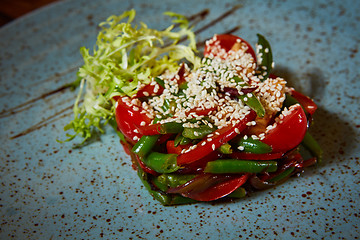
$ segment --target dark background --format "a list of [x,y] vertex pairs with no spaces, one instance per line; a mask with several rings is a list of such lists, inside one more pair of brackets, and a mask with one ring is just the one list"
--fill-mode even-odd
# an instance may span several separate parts
[[0,27],[32,11],[33,11],[38,8],[42,7],[58,0],[0,0]]

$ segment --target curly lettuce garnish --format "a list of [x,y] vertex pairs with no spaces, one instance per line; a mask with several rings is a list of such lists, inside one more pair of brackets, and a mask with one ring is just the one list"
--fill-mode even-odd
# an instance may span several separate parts
[[[99,25],[102,28],[98,35],[96,43],[92,53],[83,46],[80,50],[84,60],[84,65],[79,69],[78,74],[80,85],[80,90],[74,105],[74,119],[63,129],[73,130],[74,134],[67,134],[68,142],[77,136],[81,136],[86,141],[96,133],[104,133],[103,126],[114,119],[115,109],[115,96],[132,96],[137,92],[139,84],[148,84],[153,79],[166,71],[175,72],[178,68],[180,60],[185,60],[196,69],[200,66],[200,58],[196,56],[196,45],[195,36],[186,18],[179,14],[168,12],[164,13],[173,18],[173,25],[161,31],[149,28],[143,23],[133,26],[132,23],[136,14],[135,10],[129,10],[118,16],[111,16]],[[187,40],[188,45],[179,44],[182,40]]]

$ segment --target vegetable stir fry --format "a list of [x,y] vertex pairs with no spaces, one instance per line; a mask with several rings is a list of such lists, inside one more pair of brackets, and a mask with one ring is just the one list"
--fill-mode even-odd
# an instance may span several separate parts
[[[102,26],[107,25],[98,36],[97,48],[92,57],[86,49],[81,49],[86,63],[79,71],[82,90],[86,80],[87,88],[83,105],[79,106],[81,91],[75,105],[75,118],[66,128],[76,131],[72,138],[79,134],[86,139],[90,138],[94,128],[102,131],[101,122],[111,123],[116,129],[126,152],[131,156],[133,165],[144,184],[153,197],[165,205],[183,204],[198,201],[211,201],[223,198],[242,198],[253,191],[268,188],[284,182],[290,177],[321,160],[322,150],[308,131],[312,118],[317,106],[310,98],[287,86],[283,78],[271,74],[273,63],[271,47],[267,40],[259,34],[255,52],[249,43],[237,36],[227,34],[215,36],[206,42],[203,57],[197,57],[194,36],[185,18],[179,14],[169,13],[180,26],[180,32],[173,32],[174,25],[163,31],[148,29],[144,23],[140,28],[130,26],[136,12],[132,10],[119,17],[111,17]],[[299,152],[303,145],[313,156],[307,159]],[[178,40],[186,36],[190,45],[181,45]],[[123,18],[128,18],[128,22],[122,22]]]

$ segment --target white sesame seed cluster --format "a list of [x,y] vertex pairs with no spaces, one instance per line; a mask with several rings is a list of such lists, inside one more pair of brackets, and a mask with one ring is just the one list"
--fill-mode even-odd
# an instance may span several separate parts
[[[213,44],[211,51],[206,58],[202,59],[202,67],[193,71],[185,64],[185,72],[181,77],[178,73],[174,74],[166,73],[158,77],[164,81],[164,90],[162,94],[151,98],[147,101],[141,102],[137,100],[132,101],[133,106],[141,106],[144,112],[152,119],[159,118],[161,123],[173,121],[184,123],[184,127],[198,127],[201,122],[193,123],[189,123],[187,119],[195,119],[202,120],[203,116],[197,114],[198,110],[207,111],[209,119],[205,122],[211,126],[215,126],[221,128],[229,124],[235,125],[241,120],[250,112],[250,108],[244,104],[241,100],[232,98],[228,92],[224,91],[225,88],[230,88],[237,89],[239,95],[243,95],[243,88],[250,88],[255,89],[250,93],[246,93],[245,101],[254,94],[265,108],[266,114],[271,115],[280,111],[282,104],[285,99],[286,81],[279,77],[274,79],[270,78],[262,82],[255,73],[256,66],[256,62],[252,55],[246,52],[248,47],[245,43],[237,42],[231,50],[227,52],[216,43],[216,36],[207,42],[207,44]],[[179,78],[184,78],[187,84],[187,88],[181,91],[178,82]],[[166,110],[162,107],[166,103],[172,103],[170,108]],[[247,125],[252,126],[256,125],[256,121],[252,121]],[[154,80],[151,84],[155,85],[155,89],[158,89],[157,84]],[[233,79],[237,76],[237,80]]]
[[281,110],[281,107],[285,98],[285,93],[286,81],[283,79],[279,77],[275,78],[276,79],[269,78],[263,82],[258,83],[258,87],[255,91],[266,111],[270,114],[275,113]]

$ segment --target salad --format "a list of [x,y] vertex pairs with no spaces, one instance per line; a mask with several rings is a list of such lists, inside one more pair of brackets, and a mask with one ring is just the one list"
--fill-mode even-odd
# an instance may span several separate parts
[[98,36],[96,47],[91,55],[86,47],[81,49],[85,64],[78,72],[80,90],[74,106],[75,119],[66,126],[64,130],[73,130],[75,134],[68,134],[69,141],[79,135],[88,140],[98,132],[103,132],[104,124],[110,124],[116,129],[125,152],[130,155],[133,167],[152,196],[164,205],[184,204],[199,201],[211,201],[222,199],[242,198],[254,191],[273,187],[302,172],[304,168],[315,164],[321,160],[322,151],[318,144],[308,131],[313,115],[317,108],[316,104],[308,97],[287,86],[286,80],[270,73],[274,66],[271,48],[265,37],[259,34],[255,50],[243,39],[235,35],[225,34],[216,35],[206,42],[202,57],[196,48],[195,36],[185,16],[173,13],[165,13],[173,18],[174,24],[162,31],[151,29],[141,22],[139,26],[131,25],[135,15],[135,10],[124,12],[121,16],[112,16],[105,22],[99,25],[103,28]]

